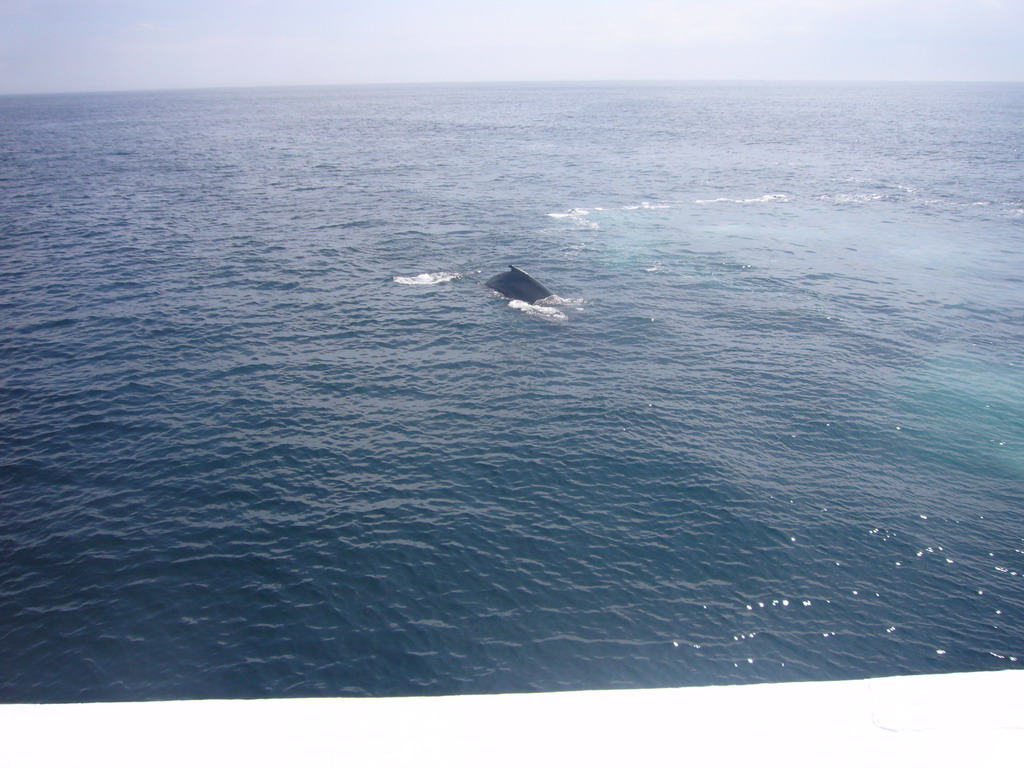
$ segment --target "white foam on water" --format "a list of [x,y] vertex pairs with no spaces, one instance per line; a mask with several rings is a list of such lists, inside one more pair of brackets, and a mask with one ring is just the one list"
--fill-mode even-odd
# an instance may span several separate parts
[[741,199],[729,198],[721,198],[702,200],[696,200],[695,204],[730,203],[743,204],[777,202],[788,202],[790,198],[784,194],[767,194],[756,198]]
[[591,214],[589,210],[581,208],[573,208],[566,212],[555,212],[546,214],[550,217],[555,218],[570,218],[585,217]]
[[830,195],[823,195],[818,199],[829,201],[845,203],[860,203],[880,201],[886,199],[886,195],[882,193],[839,193]]
[[[599,224],[586,218],[590,215],[590,210],[581,208],[573,208],[566,212],[558,212],[548,213],[547,216],[558,219],[567,219],[581,229],[599,229]],[[597,208],[599,211],[604,209]]]
[[666,209],[672,207],[666,203],[652,203],[645,201],[637,205],[630,205],[622,206],[620,210],[649,210]]
[[552,293],[551,295],[535,302],[535,306],[554,307],[562,306],[579,308],[584,304],[584,300],[580,298],[566,298]]
[[448,282],[462,277],[461,274],[452,272],[437,272],[433,273],[422,273],[413,277],[397,276],[393,278],[395,283],[405,285],[434,285]]
[[539,317],[551,321],[563,322],[568,319],[566,314],[555,307],[542,305],[541,303],[533,304],[520,300],[512,300],[508,303],[510,307],[521,311],[528,315]]

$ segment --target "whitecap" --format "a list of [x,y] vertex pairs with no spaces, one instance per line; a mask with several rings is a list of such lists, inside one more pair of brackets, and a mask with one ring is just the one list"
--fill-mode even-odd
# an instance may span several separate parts
[[[590,215],[590,210],[581,208],[573,208],[566,212],[558,212],[548,213],[547,216],[558,219],[567,219],[581,229],[599,229],[599,224],[586,218]],[[598,208],[599,211],[603,209]]]
[[410,277],[402,276],[397,276],[393,278],[395,283],[405,285],[435,285],[462,278],[461,274],[452,272],[436,272],[434,273],[422,273],[418,275]]
[[666,203],[651,203],[647,201],[644,201],[637,205],[626,205],[621,207],[621,210],[651,210],[666,209],[672,207]]
[[788,196],[784,194],[767,194],[757,198],[746,199],[741,202],[745,203],[776,202],[785,202],[789,200]]
[[546,214],[550,217],[555,218],[567,218],[584,217],[589,215],[590,211],[582,208],[573,208],[566,212],[555,212]]
[[784,194],[766,194],[759,197],[743,199],[727,198],[721,198],[701,200],[696,200],[695,204],[730,203],[743,204],[756,203],[779,202],[788,202],[790,198]]
[[824,195],[819,198],[823,200],[844,203],[863,203],[880,201],[886,199],[886,195],[882,193],[839,193],[830,195]]

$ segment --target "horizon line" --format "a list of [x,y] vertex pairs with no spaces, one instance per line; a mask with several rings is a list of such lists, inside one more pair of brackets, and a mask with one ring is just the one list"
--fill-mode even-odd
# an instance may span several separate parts
[[0,91],[0,98],[15,97],[89,95],[210,91],[366,87],[420,87],[510,85],[647,85],[696,84],[869,84],[873,85],[954,84],[1001,85],[1024,84],[1024,80],[958,79],[882,79],[860,78],[638,78],[620,79],[595,78],[591,79],[532,79],[458,80],[404,80],[256,84],[169,86],[96,89]]

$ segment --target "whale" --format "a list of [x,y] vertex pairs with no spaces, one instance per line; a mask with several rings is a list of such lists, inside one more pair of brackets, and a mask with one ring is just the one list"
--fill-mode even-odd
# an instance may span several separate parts
[[510,299],[525,301],[531,305],[554,294],[538,281],[524,271],[510,264],[508,271],[498,274],[486,281],[485,285],[495,291]]

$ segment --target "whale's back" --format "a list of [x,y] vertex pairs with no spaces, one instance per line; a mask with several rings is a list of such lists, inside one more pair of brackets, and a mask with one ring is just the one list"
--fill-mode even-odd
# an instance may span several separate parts
[[532,303],[553,295],[551,291],[524,271],[511,264],[509,270],[494,276],[485,283],[486,286],[511,299],[516,299]]

